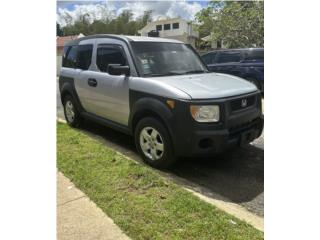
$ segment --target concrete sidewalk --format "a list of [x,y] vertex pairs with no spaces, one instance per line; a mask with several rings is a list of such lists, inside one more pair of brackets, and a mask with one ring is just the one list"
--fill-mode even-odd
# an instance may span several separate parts
[[57,172],[57,239],[60,240],[127,240],[131,239],[125,235],[120,229],[119,227],[114,224],[112,219],[111,219],[99,208],[82,192],[74,186],[72,182],[61,173]]

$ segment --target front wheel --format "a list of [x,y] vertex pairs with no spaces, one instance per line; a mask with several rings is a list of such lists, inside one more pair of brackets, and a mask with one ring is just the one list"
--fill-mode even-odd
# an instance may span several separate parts
[[139,121],[135,130],[135,141],[137,149],[139,153],[145,162],[150,165],[157,168],[166,168],[173,164],[176,159],[173,153],[173,149],[170,137],[168,132],[164,125],[158,120],[154,118],[150,117],[146,117]]

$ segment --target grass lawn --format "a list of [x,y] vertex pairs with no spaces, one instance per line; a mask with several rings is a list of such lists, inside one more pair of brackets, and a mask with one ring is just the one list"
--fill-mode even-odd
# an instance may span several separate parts
[[132,239],[212,239],[221,240],[226,239],[230,240],[235,239],[263,239],[263,233],[249,225],[205,202],[170,181],[165,179],[152,169],[125,158],[95,140],[63,123],[57,123],[57,168],[62,172],[80,189],[85,193]]

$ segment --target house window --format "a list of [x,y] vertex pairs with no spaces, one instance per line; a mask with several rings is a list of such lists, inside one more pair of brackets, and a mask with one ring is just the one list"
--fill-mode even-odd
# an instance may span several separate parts
[[156,25],[156,31],[162,31],[162,25]]
[[173,23],[172,26],[173,29],[179,29],[179,23]]
[[164,24],[164,30],[170,30],[171,28],[170,24]]

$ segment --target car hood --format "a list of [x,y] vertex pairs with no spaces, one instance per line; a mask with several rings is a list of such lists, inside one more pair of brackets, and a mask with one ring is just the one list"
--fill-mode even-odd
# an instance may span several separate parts
[[174,76],[156,77],[152,80],[160,81],[164,84],[172,86],[184,92],[189,95],[193,99],[209,99],[229,97],[244,94],[253,92],[258,90],[255,85],[241,78],[234,76],[226,74],[214,73],[202,73],[204,74],[181,75]]

